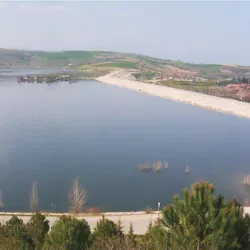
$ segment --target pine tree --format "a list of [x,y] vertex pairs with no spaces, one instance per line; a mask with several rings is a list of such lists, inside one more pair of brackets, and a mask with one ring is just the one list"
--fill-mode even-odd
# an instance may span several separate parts
[[13,217],[3,225],[1,229],[1,235],[4,236],[0,242],[0,246],[2,246],[6,249],[9,249],[14,246],[19,246],[18,248],[26,249],[29,250],[34,248],[31,237],[28,234],[26,230],[25,225],[22,220],[15,216],[11,216]]
[[96,226],[94,230],[94,234],[100,236],[98,235],[106,237],[117,236],[119,232],[117,225],[112,221],[107,219],[103,216],[101,220],[97,222]]
[[46,240],[44,245],[44,249],[55,250],[61,249],[70,250],[80,250],[87,249],[88,245],[88,241],[90,234],[90,228],[86,220],[79,220],[75,218],[64,216],[62,216],[53,226],[50,233]]
[[119,245],[121,242],[120,237],[118,237],[122,232],[122,228],[120,224],[119,228],[120,227],[118,230],[118,225],[116,224],[112,221],[107,219],[103,216],[102,215],[102,219],[97,222],[96,226],[92,235],[91,234],[91,239],[92,249],[107,249],[109,244],[113,245],[114,240],[117,241],[118,241]]
[[129,245],[132,249],[136,247],[136,241],[134,233],[133,225],[131,221],[129,228],[129,231],[127,235],[128,243]]
[[38,250],[42,249],[43,243],[44,245],[45,238],[49,230],[49,222],[50,221],[46,220],[46,217],[40,213],[36,212],[38,213],[33,214],[30,219],[26,226],[27,231],[32,239],[34,245],[36,250]]
[[184,189],[182,200],[179,196],[174,196],[173,204],[166,207],[163,211],[163,224],[166,230],[170,233],[172,240],[182,245],[184,244],[197,249],[197,250],[216,246],[220,249],[249,249],[249,223],[248,219],[243,216],[243,210],[239,203],[235,200],[229,202],[225,202],[223,197],[219,195],[215,195],[215,189],[213,185],[207,182],[194,183],[191,189]]
[[123,227],[121,223],[120,218],[117,223],[117,232],[118,230],[117,235],[121,238],[123,238],[124,234],[123,233]]

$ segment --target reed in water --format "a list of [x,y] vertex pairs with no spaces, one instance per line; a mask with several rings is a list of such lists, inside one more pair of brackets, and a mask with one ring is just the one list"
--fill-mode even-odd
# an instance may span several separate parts
[[139,165],[139,169],[143,172],[146,172],[150,170],[149,164],[148,163],[144,163],[144,164]]
[[246,175],[245,174],[242,182],[242,183],[248,185],[250,185],[250,174]]

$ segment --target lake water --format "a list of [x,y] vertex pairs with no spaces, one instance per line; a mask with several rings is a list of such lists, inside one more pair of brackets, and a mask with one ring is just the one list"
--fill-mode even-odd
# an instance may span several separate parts
[[[172,196],[195,181],[208,180],[214,183],[219,191],[228,198],[235,196],[242,201],[246,194],[241,183],[244,174],[248,174],[250,162],[249,146],[250,138],[250,121],[181,103],[146,95],[95,81],[84,81],[72,84],[64,83],[48,85],[44,84],[18,84],[11,78],[0,82],[0,187],[4,194],[5,211],[24,211],[29,209],[29,191],[33,180],[37,180],[39,189],[39,208],[44,211],[68,211],[67,197],[73,178],[79,176],[80,181],[88,191],[88,207],[100,207],[105,211],[117,211],[142,210],[148,206],[156,209],[158,200],[163,204],[171,202]],[[169,168],[160,173],[141,173],[137,166],[146,162],[151,163],[157,160],[168,160]],[[186,164],[191,167],[192,173],[188,176],[184,173]],[[55,208],[51,208],[51,204],[55,204]]]

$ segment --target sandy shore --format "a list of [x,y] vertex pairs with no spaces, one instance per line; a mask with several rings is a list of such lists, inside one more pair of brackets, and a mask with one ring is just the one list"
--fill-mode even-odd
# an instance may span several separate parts
[[185,103],[225,113],[229,113],[241,117],[250,118],[250,103],[241,102],[236,100],[229,99],[217,97],[199,93],[183,90],[168,87],[145,83],[129,79],[129,74],[122,70],[118,70],[107,75],[97,78],[97,80],[107,84],[109,84],[133,90],[148,94],[149,94],[177,101],[185,102]]

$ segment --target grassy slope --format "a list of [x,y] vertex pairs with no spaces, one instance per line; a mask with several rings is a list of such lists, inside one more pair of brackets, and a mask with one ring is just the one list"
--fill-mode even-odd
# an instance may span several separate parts
[[82,70],[95,71],[102,72],[116,68],[124,68],[137,69],[150,75],[150,71],[153,74],[174,74],[177,72],[184,72],[188,74],[188,72],[195,72],[196,75],[201,76],[215,78],[232,76],[236,74],[250,74],[250,67],[230,66],[214,64],[195,64],[169,60],[159,59],[147,56],[125,53],[94,51],[66,51],[54,52],[34,51],[12,50],[8,50],[0,49],[0,69],[3,64],[8,64],[12,67],[59,67],[57,66],[65,67],[69,65],[79,68]]

